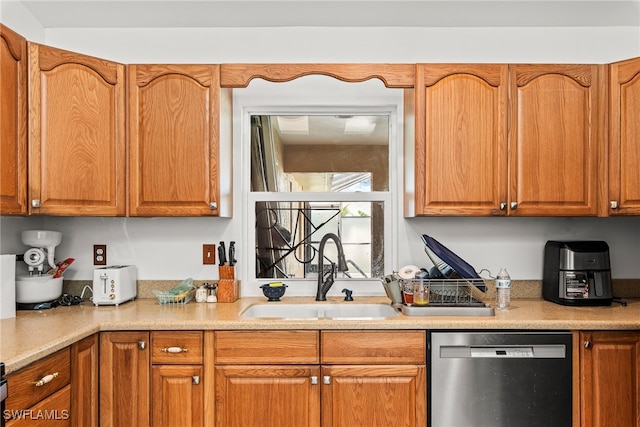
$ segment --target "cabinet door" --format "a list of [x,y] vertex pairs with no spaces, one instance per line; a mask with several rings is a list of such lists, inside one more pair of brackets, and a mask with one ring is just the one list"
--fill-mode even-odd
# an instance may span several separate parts
[[98,345],[98,335],[95,334],[75,343],[71,347],[71,395],[72,401],[71,408],[72,412],[71,421],[73,427],[98,427],[98,365],[99,352]]
[[219,65],[130,65],[128,69],[129,87],[130,174],[129,178],[130,216],[209,216],[218,214],[219,172],[218,156],[219,136]]
[[640,215],[640,67],[640,57],[632,60],[612,64],[608,67],[610,71],[609,104],[609,177],[610,205],[609,213],[615,215]]
[[604,159],[605,141],[605,84],[604,65],[509,65],[510,81],[510,117],[509,150],[510,156],[509,215],[568,216],[596,215],[599,211],[598,201],[603,198]]
[[583,427],[628,426],[640,426],[640,332],[585,332],[580,334],[582,344],[580,352],[581,394],[580,403]]
[[124,65],[29,42],[29,188],[30,212],[34,214],[81,216],[116,216],[125,214],[125,104]]
[[415,162],[416,188],[415,199],[416,213],[420,215],[503,215],[507,212],[501,209],[501,203],[506,203],[507,181],[507,65],[426,64],[417,66],[416,77],[416,133]]
[[320,427],[320,391],[319,378],[320,370],[319,366],[299,365],[245,365],[241,366],[219,366],[215,368],[216,376],[216,427]]
[[351,365],[322,366],[322,426],[327,427],[413,426],[426,426],[426,370],[424,365]]
[[6,427],[71,427],[72,414],[70,417],[70,403],[71,386],[67,385],[50,396],[40,401],[26,411],[23,412],[21,417],[7,422]]
[[149,332],[103,332],[100,337],[100,427],[141,427],[148,426],[150,422],[149,408],[150,392],[150,365]]
[[26,133],[27,121],[27,59],[26,40],[0,23],[0,86],[2,90],[2,95],[0,99],[0,142],[0,214],[4,215],[13,214],[27,214],[26,196],[27,186],[27,137]]
[[203,378],[203,366],[158,365],[152,367],[152,426],[157,427],[200,427],[204,425],[203,418],[204,394],[203,389],[204,385],[200,382]]

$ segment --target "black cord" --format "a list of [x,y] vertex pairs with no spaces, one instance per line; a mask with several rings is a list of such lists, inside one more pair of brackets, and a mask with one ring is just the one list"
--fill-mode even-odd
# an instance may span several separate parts
[[620,304],[625,307],[627,306],[627,301],[622,299],[622,298],[617,297],[613,297],[612,300],[612,302],[615,302]]
[[66,294],[65,292],[57,301],[57,303],[62,306],[62,305],[66,306],[77,305],[81,304],[83,301],[81,297],[74,295]]

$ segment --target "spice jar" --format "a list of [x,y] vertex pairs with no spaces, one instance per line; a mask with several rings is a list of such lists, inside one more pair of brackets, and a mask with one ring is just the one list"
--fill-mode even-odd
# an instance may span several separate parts
[[196,302],[200,303],[202,302],[206,302],[207,298],[208,291],[207,290],[206,285],[202,285],[197,288],[195,296]]
[[208,284],[207,287],[207,293],[206,302],[210,303],[214,303],[217,302],[217,285],[213,284]]

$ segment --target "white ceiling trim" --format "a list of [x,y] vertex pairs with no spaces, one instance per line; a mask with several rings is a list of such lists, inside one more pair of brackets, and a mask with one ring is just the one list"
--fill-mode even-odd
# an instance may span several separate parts
[[640,26],[640,0],[619,1],[615,0],[447,0],[349,0],[345,1],[317,0],[187,0],[183,1],[169,0],[0,0],[5,1],[21,1],[44,28],[209,28],[280,27],[618,27]]

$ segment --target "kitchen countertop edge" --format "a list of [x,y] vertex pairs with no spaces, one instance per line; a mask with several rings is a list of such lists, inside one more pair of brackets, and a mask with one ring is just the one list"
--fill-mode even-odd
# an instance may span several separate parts
[[[154,299],[139,299],[116,307],[110,306],[95,307],[86,303],[79,306],[63,307],[35,312],[19,312],[15,318],[0,320],[0,361],[4,362],[8,374],[97,332],[136,330],[150,331],[157,330],[363,330],[439,329],[459,330],[640,330],[640,299],[629,299],[627,308],[616,304],[610,307],[567,307],[541,300],[513,299],[511,308],[506,311],[497,311],[495,316],[485,317],[439,316],[403,316],[375,320],[335,320],[329,319],[311,320],[257,319],[243,318],[239,315],[246,307],[258,303],[266,303],[263,298],[252,297],[241,299],[233,303],[204,304],[192,303],[180,306],[160,306]],[[361,297],[358,302],[375,303],[390,303],[385,297]],[[285,302],[308,303],[314,298],[292,297]],[[33,333],[39,329],[46,329],[48,333],[42,334]],[[338,299],[330,302],[341,303]]]

